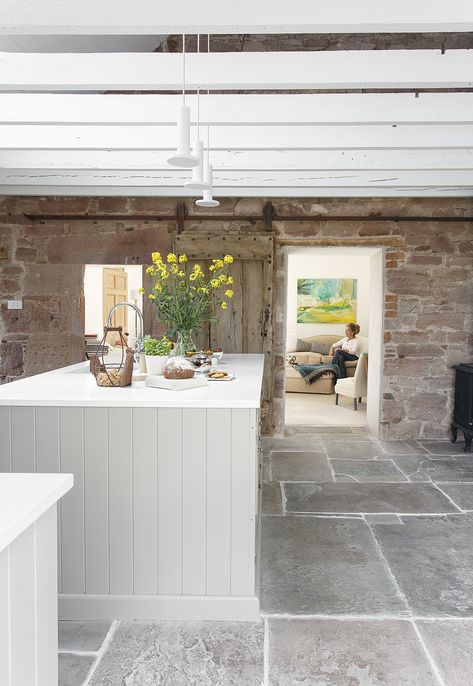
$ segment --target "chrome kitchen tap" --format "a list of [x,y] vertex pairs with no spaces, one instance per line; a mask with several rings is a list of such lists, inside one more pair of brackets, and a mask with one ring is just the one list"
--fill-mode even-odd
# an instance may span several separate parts
[[138,316],[140,323],[140,330],[139,334],[136,338],[135,345],[135,359],[138,363],[140,354],[143,352],[143,346],[144,324],[143,315],[141,311],[134,303],[127,301],[121,301],[123,302],[116,303],[111,309],[108,315],[108,326],[112,326],[112,316],[116,309],[122,306],[128,306],[134,310]]

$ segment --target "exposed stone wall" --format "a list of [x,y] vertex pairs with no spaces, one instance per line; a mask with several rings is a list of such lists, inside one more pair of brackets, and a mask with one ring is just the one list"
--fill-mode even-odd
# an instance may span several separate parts
[[[469,221],[443,221],[446,217],[465,218],[473,217],[473,199],[344,199],[318,200],[272,200],[278,220],[272,225],[276,240],[275,270],[274,339],[275,363],[273,409],[273,429],[281,432],[283,417],[285,321],[285,245],[371,245],[385,248],[385,300],[382,432],[384,437],[446,436],[451,415],[453,379],[452,365],[473,358],[473,223]],[[152,250],[166,251],[172,246],[176,200],[152,198],[6,198],[0,201],[0,380],[4,382],[83,359],[83,308],[82,277],[84,263],[146,263]],[[265,199],[225,199],[218,211],[221,222],[194,222],[196,229],[208,225],[209,231],[225,232],[231,252],[233,235],[266,230],[261,217]],[[25,213],[121,215],[116,221],[61,221],[34,223],[23,217]],[[23,311],[6,310],[7,298],[24,298]],[[392,221],[386,217],[427,217],[429,221]],[[315,216],[311,221],[290,221],[289,216]],[[169,221],[152,221],[155,214],[169,215]],[[347,221],[332,218],[341,216],[358,217]],[[149,220],[132,218],[137,214],[149,216]],[[240,215],[254,216],[252,224]],[[376,216],[376,222],[363,218]]]

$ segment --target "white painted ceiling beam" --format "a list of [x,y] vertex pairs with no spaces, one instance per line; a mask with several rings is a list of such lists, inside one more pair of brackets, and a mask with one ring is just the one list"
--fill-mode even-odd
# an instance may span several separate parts
[[[305,197],[309,198],[330,197],[461,197],[471,197],[473,190],[472,186],[461,186],[455,187],[443,186],[433,187],[429,186],[422,188],[415,186],[383,187],[374,186],[346,187],[340,186],[323,188],[319,187],[304,188],[300,187],[289,188],[247,187],[232,186],[226,189],[219,189],[213,196],[218,197]],[[141,186],[83,186],[51,185],[44,184],[32,185],[12,184],[14,185],[0,185],[0,196],[87,196],[154,197],[192,198],[196,196],[182,187]]]
[[[473,189],[473,170],[449,171],[407,171],[401,170],[385,172],[351,170],[332,172],[322,172],[318,170],[293,172],[282,170],[260,171],[216,171],[214,173],[214,188],[219,189],[238,187],[290,188],[333,187],[357,187],[361,186],[392,187],[406,186],[433,187],[442,186],[446,187],[469,186]],[[34,170],[0,169],[0,185],[27,183],[79,186],[120,186],[127,185],[131,187],[142,186],[158,186],[166,187],[181,186],[190,178],[190,174],[183,170],[173,170],[149,172],[131,171],[109,171],[105,172],[81,170]]]
[[[289,52],[189,54],[186,61],[186,84],[189,89],[233,90],[252,89],[345,89],[378,88],[400,89],[409,88],[465,88],[473,86],[473,50],[451,50],[443,54],[438,50],[410,50]],[[0,56],[0,91],[37,91],[178,90],[182,87],[182,55],[174,53],[110,53],[44,54],[2,52]]]
[[236,2],[223,2],[215,0],[182,0],[173,3],[157,2],[153,0],[138,0],[132,3],[127,0],[88,0],[78,3],[73,0],[52,1],[22,0],[2,0],[0,8],[0,30],[7,34],[106,34],[215,33],[280,33],[303,32],[311,33],[334,32],[417,32],[440,31],[473,31],[473,7],[469,0],[401,0],[389,3],[377,0],[322,2],[311,0],[297,0],[291,3],[286,0],[240,0]]
[[[228,150],[212,151],[212,162],[214,169],[229,171],[234,170],[302,170],[334,171],[339,170],[376,170],[389,172],[393,170],[473,170],[473,149],[433,150],[385,149],[383,150],[324,150],[248,151]],[[172,168],[165,162],[169,153],[161,151],[85,151],[79,150],[47,151],[27,149],[29,150],[0,150],[0,168],[19,169],[67,170],[140,171],[168,171]]]
[[[413,125],[391,126],[308,126],[286,127],[278,125],[272,126],[215,127],[210,134],[210,145],[212,150],[242,150],[335,149],[339,150],[360,149],[410,148],[414,149],[457,148],[473,148],[473,125],[446,125]],[[112,127],[92,126],[5,125],[0,127],[0,149],[71,150],[173,150],[176,144],[176,126],[116,126]]]
[[[412,93],[390,93],[338,94],[294,94],[200,95],[200,121],[202,125],[284,124],[289,125],[312,124],[400,124],[473,123],[473,93],[421,93],[417,96]],[[181,95],[150,94],[130,95],[22,93],[2,93],[0,97],[0,124],[119,124],[168,125],[175,124],[178,108],[182,102]],[[188,96],[187,100],[193,121],[197,118],[197,96]]]

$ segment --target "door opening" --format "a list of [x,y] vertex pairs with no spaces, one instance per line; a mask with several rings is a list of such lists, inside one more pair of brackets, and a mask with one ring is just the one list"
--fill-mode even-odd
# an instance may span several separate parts
[[366,427],[375,435],[379,434],[382,364],[383,303],[383,252],[380,248],[348,247],[295,247],[287,249],[286,348],[285,381],[285,426],[330,427]]

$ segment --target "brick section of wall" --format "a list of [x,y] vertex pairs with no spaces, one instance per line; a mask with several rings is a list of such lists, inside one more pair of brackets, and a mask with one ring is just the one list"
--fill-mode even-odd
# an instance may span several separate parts
[[[416,198],[412,199],[382,198],[334,199],[271,199],[278,219],[273,226],[276,242],[274,290],[274,349],[275,357],[272,429],[277,432],[283,430],[285,330],[285,245],[363,245],[385,247],[385,299],[382,434],[385,438],[446,437],[451,415],[453,392],[453,365],[473,358],[473,223],[469,221],[439,221],[446,217],[467,218],[473,216],[473,199]],[[82,289],[83,264],[147,263],[152,250],[168,251],[171,247],[176,199],[144,198],[22,198],[0,199],[0,382],[82,360],[84,307]],[[235,247],[237,234],[264,231],[262,212],[265,200],[259,199],[224,199],[218,213],[222,222],[192,221],[192,230],[226,232],[229,253]],[[59,214],[89,213],[130,216],[116,221],[61,221],[34,224],[23,216],[27,212]],[[7,311],[6,299],[24,298],[23,311]],[[427,217],[428,221],[395,221],[386,217]],[[290,215],[314,217],[310,222],[288,221]],[[153,222],[153,214],[169,215],[169,222]],[[233,214],[254,216],[253,222],[232,219]],[[330,217],[357,216],[359,220],[337,221]],[[134,214],[149,215],[149,221],[132,219]],[[199,212],[187,203],[194,216]],[[376,221],[363,219],[376,216]]]

